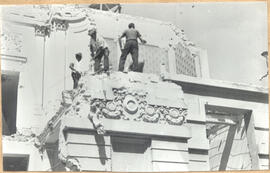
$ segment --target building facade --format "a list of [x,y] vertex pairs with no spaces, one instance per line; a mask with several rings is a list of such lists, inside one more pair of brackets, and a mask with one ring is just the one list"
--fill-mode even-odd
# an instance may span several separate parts
[[[4,170],[55,171],[194,171],[221,170],[249,170],[268,169],[269,146],[268,93],[267,88],[210,79],[206,51],[196,46],[186,38],[183,31],[172,24],[150,19],[91,9],[73,5],[45,5],[43,6],[2,6],[1,11],[1,53],[3,152]],[[80,81],[79,90],[72,90],[72,81],[69,66],[77,52],[82,52],[85,71],[91,69],[88,30],[94,27],[105,38],[110,50],[110,65],[112,69],[111,77],[86,73]],[[121,51],[117,40],[130,22],[135,23],[136,27],[147,41],[146,45],[139,45],[139,61],[144,61],[143,73],[132,72],[125,74],[116,72]],[[102,135],[98,134],[96,120],[107,132]],[[128,58],[126,66],[132,61]]]

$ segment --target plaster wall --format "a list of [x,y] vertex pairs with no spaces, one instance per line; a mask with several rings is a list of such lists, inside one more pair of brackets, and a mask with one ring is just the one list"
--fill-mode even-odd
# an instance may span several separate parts
[[[43,66],[42,62],[43,49],[42,51],[43,42],[43,38],[39,37],[35,37],[34,27],[13,24],[8,22],[3,24],[10,34],[9,39],[13,37],[15,33],[21,36],[22,47],[20,52],[13,50],[17,47],[0,53],[2,53],[1,68],[1,70],[6,70],[15,71],[20,73],[19,78],[18,90],[17,111],[17,127],[18,129],[26,127],[39,127],[38,123],[42,117],[41,107],[42,103],[42,66]],[[25,63],[24,61],[20,61],[5,59],[5,57],[9,58],[9,56],[17,56],[25,58]],[[31,120],[26,122],[25,119]],[[22,44],[26,42],[28,44]],[[8,56],[3,56],[7,54]]]
[[43,152],[43,154],[40,153],[36,147],[34,147],[33,143],[27,142],[22,142],[12,141],[2,140],[3,145],[3,156],[15,156],[16,158],[16,155],[29,155],[29,160],[28,171],[49,171],[51,167],[50,164],[48,156],[46,151]]

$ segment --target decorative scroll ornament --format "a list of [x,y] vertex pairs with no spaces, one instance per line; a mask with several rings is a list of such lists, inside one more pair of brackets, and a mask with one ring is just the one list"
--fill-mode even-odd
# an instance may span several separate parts
[[160,116],[160,112],[156,111],[158,110],[152,106],[147,106],[142,114],[144,115],[142,116],[144,121],[149,122],[155,123],[159,121]]
[[109,101],[108,103],[107,101],[105,108],[102,109],[102,111],[103,115],[107,118],[118,119],[120,119],[121,111],[122,107],[119,103],[121,102],[116,103],[118,102]]
[[165,115],[166,120],[169,124],[176,125],[180,125],[184,123],[187,112],[185,109],[178,109],[172,108],[171,110],[170,108],[168,114]]
[[186,109],[161,106],[153,105],[148,104],[146,100],[147,93],[143,91],[129,91],[125,88],[120,88],[118,89],[113,89],[114,96],[114,100],[93,99],[91,105],[97,109],[97,113],[99,118],[117,119],[130,120],[138,121],[142,121],[150,123],[160,123],[174,125],[181,125],[185,122],[185,118],[187,113]]
[[123,103],[125,110],[126,111],[131,114],[135,114],[138,110],[138,103],[135,97],[134,97],[130,95],[126,95],[123,101]]

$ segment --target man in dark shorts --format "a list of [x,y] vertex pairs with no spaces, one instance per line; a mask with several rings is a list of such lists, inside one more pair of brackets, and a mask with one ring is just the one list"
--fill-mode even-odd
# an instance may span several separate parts
[[[147,42],[141,38],[141,35],[138,30],[135,29],[135,27],[134,23],[130,23],[128,26],[129,29],[125,30],[122,35],[119,39],[120,49],[121,47],[122,53],[120,58],[119,67],[119,71],[124,71],[125,62],[128,54],[131,53],[132,58],[133,62],[131,70],[133,71],[137,71],[138,69],[138,43],[137,39],[139,38],[142,43],[144,44]],[[121,39],[124,37],[126,37],[126,42],[124,48],[123,50],[122,48],[122,44]]]
[[94,72],[99,72],[100,70],[100,65],[102,57],[104,58],[104,72],[108,72],[109,68],[109,51],[107,43],[105,41],[101,35],[97,34],[97,32],[95,28],[92,29],[88,31],[88,35],[90,36],[90,45],[89,43],[91,55],[95,63],[94,64]]

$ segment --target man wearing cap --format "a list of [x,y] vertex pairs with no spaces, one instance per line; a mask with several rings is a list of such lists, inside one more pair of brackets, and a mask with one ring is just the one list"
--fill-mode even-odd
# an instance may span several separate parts
[[[138,30],[135,29],[135,27],[134,23],[130,23],[128,26],[128,29],[124,31],[122,35],[119,39],[119,44],[122,51],[119,64],[119,71],[123,71],[124,69],[126,59],[128,54],[131,53],[133,64],[131,70],[133,71],[137,71],[138,69],[138,43],[137,39],[139,38],[140,41],[144,44],[147,42],[141,38],[141,35]],[[126,42],[124,47],[122,50],[122,44],[121,40],[124,36],[126,38]]]
[[108,46],[103,37],[98,34],[95,28],[92,29],[88,31],[88,35],[90,36],[90,41],[89,48],[90,46],[91,57],[93,58],[94,62],[94,70],[95,72],[99,72],[100,70],[100,65],[102,57],[104,58],[104,71],[107,72],[108,72],[109,68],[109,51]]
[[82,54],[80,53],[76,53],[78,54],[75,54],[76,61],[75,63],[71,63],[69,67],[72,71],[71,75],[73,80],[73,89],[76,89],[78,86],[79,79],[80,79],[82,74],[81,65]]

